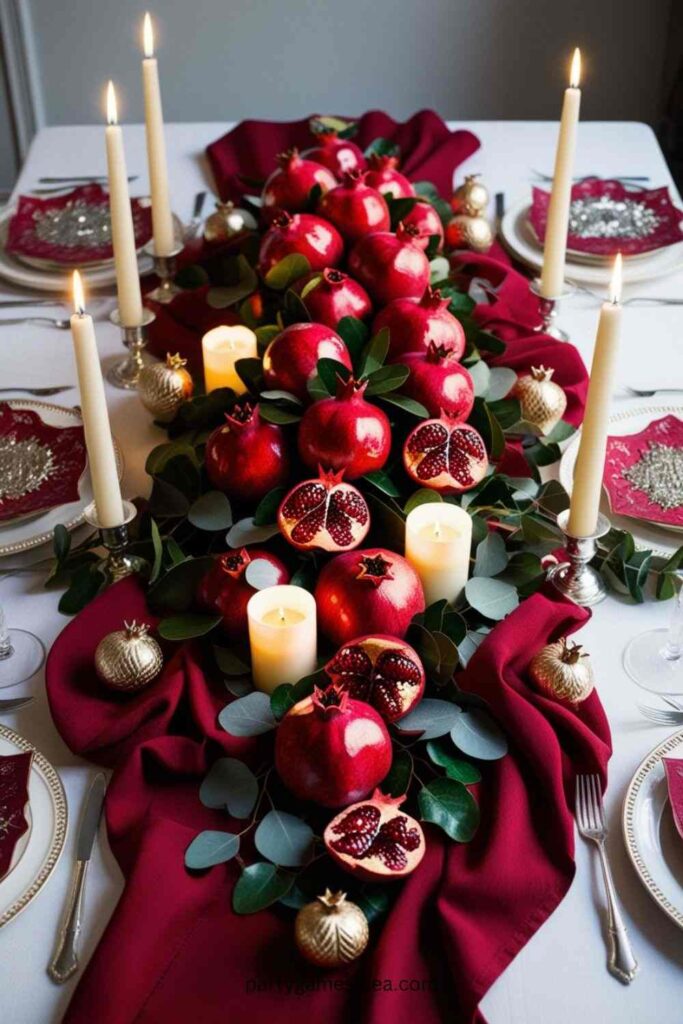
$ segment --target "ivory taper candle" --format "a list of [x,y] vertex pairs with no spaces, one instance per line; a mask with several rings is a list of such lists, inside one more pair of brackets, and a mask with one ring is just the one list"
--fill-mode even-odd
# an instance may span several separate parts
[[579,87],[581,64],[580,49],[574,51],[570,74],[570,85],[565,91],[557,145],[545,236],[543,264],[539,291],[546,298],[558,298],[563,291],[568,225],[577,130],[579,118],[581,95]]
[[425,503],[412,510],[406,518],[405,549],[406,557],[421,579],[427,606],[443,598],[453,603],[460,596],[468,577],[472,530],[472,520],[468,513],[459,507],[448,503]]
[[168,256],[176,249],[172,212],[170,203],[162,105],[157,61],[154,55],[154,43],[152,23],[149,13],[144,15],[143,32],[144,59],[142,65],[148,167],[152,207],[152,217],[154,248],[157,256]]
[[73,271],[73,294],[75,311],[70,321],[80,392],[80,402],[88,457],[89,469],[98,519],[101,526],[107,528],[119,526],[124,522],[124,516],[115,453],[110,427],[103,380],[92,317],[85,312],[83,289],[79,271]]
[[137,259],[133,219],[128,186],[126,162],[121,128],[118,123],[116,96],[113,84],[110,80],[107,89],[107,126],[105,131],[111,228],[117,284],[118,308],[121,325],[135,328],[142,323],[143,309]]
[[257,689],[270,693],[280,684],[287,682],[293,683],[315,671],[317,654],[316,605],[313,595],[301,587],[290,585],[276,585],[256,592],[250,599],[247,606],[249,636],[254,684]]
[[589,386],[578,454],[575,464],[567,533],[578,538],[591,536],[596,530],[602,486],[608,431],[608,422],[621,329],[622,307],[620,303],[622,262],[621,253],[615,259],[608,301],[602,304],[591,369]]

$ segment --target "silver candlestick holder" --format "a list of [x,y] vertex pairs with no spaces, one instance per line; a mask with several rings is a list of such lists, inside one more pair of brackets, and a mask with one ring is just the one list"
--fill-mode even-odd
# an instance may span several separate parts
[[110,321],[120,328],[123,344],[128,350],[129,355],[113,366],[106,374],[108,381],[116,387],[123,389],[136,389],[140,373],[144,366],[143,352],[148,343],[149,327],[155,319],[155,314],[150,310],[143,307],[143,318],[140,326],[128,327],[121,322],[119,309],[114,309],[110,316]]
[[174,249],[165,256],[156,255],[153,238],[143,249],[153,259],[153,272],[159,279],[159,285],[152,291],[147,293],[146,297],[161,304],[169,304],[182,289],[175,284],[173,279],[177,271],[177,257],[183,251],[184,245],[179,241]]
[[541,280],[537,278],[530,284],[530,291],[539,299],[539,310],[542,320],[540,325],[536,328],[536,332],[548,334],[558,340],[565,342],[569,341],[569,335],[557,325],[558,306],[562,298],[566,298],[572,293],[572,289],[565,289],[561,295],[549,298],[541,293]]
[[557,516],[557,524],[564,535],[565,541],[564,546],[569,560],[552,568],[548,574],[548,578],[559,591],[579,605],[590,608],[603,600],[607,593],[607,589],[599,573],[589,564],[596,552],[598,539],[606,534],[610,528],[610,522],[604,515],[599,514],[595,532],[587,537],[574,537],[568,532],[569,510],[565,510]]
[[129,535],[128,527],[138,513],[133,502],[123,501],[124,520],[120,525],[113,527],[105,527],[100,523],[95,502],[90,503],[83,512],[87,522],[99,531],[102,545],[107,551],[106,556],[98,563],[97,568],[105,578],[107,586],[135,573],[144,573],[148,568],[146,561],[128,551]]

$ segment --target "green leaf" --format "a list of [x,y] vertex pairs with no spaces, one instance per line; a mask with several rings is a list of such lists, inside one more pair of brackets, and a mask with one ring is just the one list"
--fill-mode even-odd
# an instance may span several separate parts
[[259,786],[256,777],[248,766],[236,758],[221,757],[214,762],[201,784],[199,794],[200,800],[205,807],[218,809],[225,807],[231,816],[240,819],[247,819],[252,812],[258,796]]
[[293,707],[296,702],[294,687],[291,683],[285,683],[277,686],[272,692],[270,696],[270,700],[271,710],[275,718],[280,721],[291,707]]
[[407,379],[410,373],[408,368],[399,364],[391,364],[393,365],[381,367],[370,374],[368,378],[368,386],[366,390],[366,396],[378,395],[382,395],[389,391],[393,391],[399,388]]
[[395,198],[388,194],[385,197],[389,209],[391,230],[394,231],[398,225],[412,210],[420,200],[418,196]]
[[153,584],[159,576],[162,566],[163,550],[163,546],[159,529],[155,520],[151,517],[150,522],[150,530],[154,553],[154,558],[150,574],[149,583]]
[[385,326],[369,341],[362,358],[360,371],[362,376],[368,376],[381,368],[384,364],[389,351],[389,329]]
[[640,550],[633,553],[629,560],[624,562],[623,567],[625,581],[631,596],[637,603],[642,603],[644,599],[643,589],[652,560],[652,552],[648,550]]
[[236,360],[235,365],[235,370],[249,392],[256,392],[260,391],[262,383],[263,377],[262,371],[263,367],[261,359],[256,357],[249,357]]
[[477,766],[456,756],[450,740],[437,739],[428,741],[426,747],[427,753],[433,763],[445,769],[448,777],[465,785],[477,784],[481,779],[481,773]]
[[185,640],[206,635],[214,629],[221,623],[222,619],[221,615],[215,616],[189,612],[162,619],[158,624],[158,634],[165,639],[175,641]]
[[280,291],[284,291],[297,280],[310,272],[311,268],[308,259],[300,253],[291,253],[269,270],[265,277],[265,282],[268,287]]
[[396,727],[403,733],[420,734],[420,739],[425,740],[431,739],[448,734],[462,712],[458,706],[449,702],[433,698],[424,698],[418,706],[395,723]]
[[391,905],[390,887],[380,884],[374,885],[364,884],[354,895],[354,901],[363,911],[369,923],[371,923],[386,914]]
[[514,370],[503,367],[495,367],[490,369],[489,384],[486,395],[487,401],[492,402],[505,398],[517,381],[517,375]]
[[214,646],[213,651],[217,666],[219,670],[223,675],[231,677],[238,677],[250,673],[250,665],[244,661],[230,649]]
[[504,756],[508,751],[507,739],[498,726],[486,712],[478,708],[472,708],[462,712],[451,729],[451,738],[458,749],[467,755],[482,760],[496,760]]
[[369,335],[368,327],[360,320],[352,316],[346,316],[340,320],[337,326],[337,332],[342,338],[348,348],[356,375],[360,375],[360,368],[364,351]]
[[482,360],[479,360],[469,367],[469,372],[473,380],[474,386],[474,395],[481,397],[486,396],[489,388],[491,371],[486,363]]
[[393,497],[399,497],[401,492],[385,470],[375,470],[364,475],[362,479],[370,483],[383,493]]
[[291,585],[299,586],[313,594],[317,581],[317,571],[316,566],[313,560],[302,560],[298,567],[292,575],[290,582]]
[[473,575],[477,577],[495,577],[507,567],[508,557],[504,540],[498,532],[491,530],[484,539],[477,547]]
[[275,402],[281,401],[295,406],[301,409],[302,405],[301,400],[295,395],[288,391],[277,389],[261,391],[260,399],[268,401]]
[[256,590],[262,590],[277,585],[280,581],[280,569],[270,561],[264,558],[257,558],[252,560],[247,564],[244,576],[247,583]]
[[271,810],[266,814],[257,827],[254,837],[254,844],[261,855],[275,864],[285,867],[300,867],[310,860],[313,850],[314,834],[310,826],[299,818],[291,814],[276,810]]
[[58,524],[54,527],[53,536],[53,549],[55,557],[59,563],[63,563],[69,555],[71,544],[71,535],[66,529],[63,524]]
[[178,439],[174,441],[157,446],[147,456],[145,467],[147,474],[153,477],[159,475],[172,460],[180,456],[185,456],[197,469],[199,462],[194,447],[185,440]]
[[249,517],[241,520],[234,524],[229,531],[226,538],[228,545],[232,548],[239,548],[253,544],[258,544],[266,541],[280,532],[277,524],[270,524],[259,526],[255,524],[253,518]]
[[239,850],[240,843],[239,836],[226,832],[207,830],[197,835],[185,852],[185,866],[191,870],[201,870],[228,861],[236,856]]
[[225,706],[218,716],[219,723],[224,730],[234,736],[240,737],[261,735],[274,729],[277,724],[271,710],[269,696],[261,691],[255,691]]
[[189,608],[193,603],[198,585],[203,577],[213,565],[213,559],[210,555],[199,558],[185,560],[169,569],[151,588],[148,593],[148,602],[151,610],[156,613],[163,612],[181,612]]
[[100,572],[88,565],[79,568],[72,576],[69,587],[61,597],[57,608],[62,614],[71,615],[78,613],[98,594],[104,583],[104,577]]
[[392,141],[382,137],[378,137],[371,142],[365,151],[365,157],[368,158],[373,155],[386,156],[400,156],[400,149],[398,145]]
[[238,255],[237,260],[237,269],[238,279],[230,285],[210,288],[206,297],[207,304],[214,309],[226,308],[241,301],[254,292],[258,285],[258,278],[254,270],[243,255]]
[[408,751],[395,749],[391,767],[387,775],[381,784],[382,791],[396,797],[401,796],[408,792],[413,771],[413,760],[411,755]]
[[191,506],[188,513],[188,521],[201,531],[214,532],[221,530],[226,530],[232,525],[233,519],[230,501],[224,493],[217,491],[209,491],[199,497]]
[[277,513],[279,507],[287,492],[287,487],[278,487],[269,491],[259,503],[254,513],[253,519],[253,523],[256,527],[271,525],[276,523]]
[[312,276],[300,291],[299,295],[302,301],[313,291],[319,286],[323,279],[323,275],[319,273]]
[[450,778],[437,778],[424,787],[418,796],[421,819],[437,825],[454,841],[465,843],[470,841],[476,833],[479,822],[479,808],[472,795],[462,783]]
[[500,580],[483,577],[473,577],[466,582],[465,589],[465,596],[471,607],[487,618],[497,621],[503,618],[519,604],[516,588]]
[[290,288],[286,291],[282,311],[281,310],[283,319],[286,324],[305,323],[311,321],[311,317],[307,308],[301,297],[295,290]]
[[152,491],[149,501],[149,510],[151,514],[163,518],[180,518],[186,516],[190,503],[187,497],[175,487],[158,478],[153,480]]
[[444,500],[439,493],[429,488],[421,488],[414,492],[408,499],[405,504],[404,509],[405,514],[408,515],[413,509],[418,507],[423,504],[430,503],[440,503]]
[[262,354],[268,346],[281,332],[279,325],[273,324],[258,326],[255,330],[257,341],[258,351]]
[[303,413],[302,409],[287,408],[273,403],[265,402],[259,402],[259,416],[266,422],[282,425],[287,425],[301,421]]
[[430,261],[430,283],[432,287],[436,286],[442,279],[447,278],[450,271],[450,265],[448,259],[442,256],[438,256]]
[[429,418],[429,412],[426,407],[419,402],[405,395],[394,392],[380,395],[381,400],[389,403],[412,415],[414,415],[424,419]]
[[329,395],[335,395],[337,390],[339,379],[340,378],[344,381],[348,380],[351,375],[349,369],[341,363],[331,358],[324,357],[319,360],[316,366],[316,375],[322,383]]
[[520,551],[514,553],[509,560],[505,574],[505,579],[515,586],[519,586],[529,582],[532,579],[544,573],[539,556],[529,551]]
[[232,903],[234,912],[243,915],[256,913],[276,902],[288,893],[294,883],[295,875],[270,863],[257,862],[244,869],[234,888]]
[[466,667],[478,648],[486,638],[486,634],[479,630],[475,631],[469,630],[462,641],[458,645],[461,667]]

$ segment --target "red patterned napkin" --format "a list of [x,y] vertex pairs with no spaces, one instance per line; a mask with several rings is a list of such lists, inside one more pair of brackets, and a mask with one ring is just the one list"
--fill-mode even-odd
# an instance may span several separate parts
[[680,836],[683,838],[683,759],[675,758],[663,758],[667,782],[669,796],[675,823]]
[[[683,458],[683,421],[672,414],[653,421],[643,430],[636,434],[608,437],[603,484],[607,492],[612,511],[621,515],[673,526],[683,526],[683,503],[670,505],[673,495],[667,484],[668,475],[664,465],[670,465],[670,474],[675,475],[674,460],[679,465]],[[644,488],[650,486],[655,489],[648,494]]]
[[28,802],[28,783],[33,754],[29,752],[0,757],[0,882],[9,870],[16,845],[29,828],[25,813],[25,808]]

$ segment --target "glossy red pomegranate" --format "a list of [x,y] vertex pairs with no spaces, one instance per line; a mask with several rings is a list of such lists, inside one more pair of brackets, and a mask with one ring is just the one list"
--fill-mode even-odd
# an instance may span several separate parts
[[368,795],[387,774],[392,760],[391,742],[384,720],[370,705],[353,699],[344,691],[332,685],[323,690],[315,689],[313,695],[294,705],[287,713],[277,729],[275,744],[275,765],[282,781],[296,797],[333,808],[345,806]]
[[322,358],[330,358],[351,369],[350,355],[342,339],[333,329],[320,323],[299,323],[290,325],[274,338],[264,353],[263,362],[264,381],[268,389],[281,389],[292,393],[303,401],[308,399],[307,382],[315,373],[318,360]]
[[399,224],[395,233],[379,232],[362,237],[354,246],[349,256],[348,267],[350,272],[368,291],[377,304],[384,305],[397,299],[410,297],[419,298],[424,292],[429,283],[430,272],[428,259],[418,243],[419,234],[415,228]]
[[280,210],[274,216],[270,227],[263,237],[259,252],[258,268],[263,276],[287,256],[296,253],[303,255],[308,261],[311,270],[322,270],[326,267],[335,265],[341,261],[343,253],[343,240],[335,227],[317,215],[305,213],[293,214]]
[[282,209],[291,213],[303,211],[307,208],[311,191],[317,185],[325,192],[335,187],[337,183],[335,176],[328,167],[311,159],[304,159],[295,148],[278,156],[277,161],[279,166],[267,179],[262,191],[262,207],[265,217],[269,220],[275,210]]
[[368,160],[369,171],[366,180],[367,184],[383,194],[392,196],[394,198],[407,198],[416,195],[413,187],[409,180],[397,170],[399,160],[395,157],[372,154]]
[[342,271],[336,268],[326,268],[320,273],[313,272],[300,279],[294,286],[294,290],[299,294],[306,290],[303,300],[312,320],[336,329],[340,320],[347,316],[352,316],[358,319],[365,319],[372,311],[372,305],[368,293],[358,282]]
[[383,410],[367,401],[363,397],[367,384],[350,378],[346,382],[339,378],[336,396],[317,401],[307,409],[299,425],[298,438],[299,457],[312,470],[321,465],[336,470],[343,470],[346,479],[355,479],[371,471],[381,469],[389,456],[391,445],[391,431],[389,419]]
[[403,641],[391,636],[372,634],[357,638],[342,646],[324,668],[333,682],[347,690],[354,699],[364,700],[377,709],[386,722],[393,722],[407,714],[422,698],[425,685],[425,673],[419,657],[412,647]]
[[385,231],[390,230],[390,215],[386,201],[380,192],[366,184],[364,172],[355,171],[344,175],[342,183],[322,196],[318,205],[318,212],[336,226],[346,241],[351,243],[372,232]]
[[404,877],[416,869],[423,858],[426,846],[424,833],[418,821],[398,809],[406,796],[394,798],[376,790],[371,797],[339,813],[326,827],[323,838],[328,853],[343,869],[356,876],[369,881],[383,881]]
[[414,615],[424,610],[425,604],[421,582],[412,566],[400,555],[382,548],[366,548],[338,555],[325,565],[320,573],[315,591],[320,631],[332,642],[340,646],[368,633],[384,634],[403,638]]
[[356,170],[363,170],[366,165],[365,157],[359,147],[350,140],[339,138],[336,131],[332,130],[316,132],[316,145],[305,151],[302,155],[327,167],[337,178],[341,178],[344,173]]
[[466,340],[464,331],[459,321],[448,310],[449,300],[441,298],[440,292],[428,286],[418,300],[401,298],[392,302],[378,314],[373,323],[373,335],[386,326],[389,330],[390,344],[390,357],[392,361],[401,361],[401,357],[407,352],[427,352],[432,341],[435,345],[450,348],[455,358],[460,360],[465,350]]
[[212,485],[237,500],[247,502],[259,501],[270,489],[286,484],[289,473],[289,457],[282,428],[278,425],[266,422],[259,417],[257,404],[248,401],[234,406],[231,413],[226,415],[224,425],[216,428],[206,442],[205,459],[207,474]]
[[403,457],[406,470],[413,480],[421,486],[431,488],[443,494],[456,494],[469,490],[482,480],[488,470],[488,458],[482,438],[473,427],[442,414],[440,418],[423,421],[409,434],[404,444]]
[[247,613],[247,603],[256,590],[247,581],[245,574],[248,564],[256,559],[267,561],[274,569],[274,584],[285,584],[289,582],[290,574],[283,562],[264,548],[253,547],[226,552],[216,557],[213,565],[201,582],[197,594],[197,602],[205,611],[222,615],[222,630],[232,642],[246,637],[248,624]]
[[343,471],[336,473],[319,469],[318,478],[298,483],[284,498],[278,510],[278,525],[283,536],[295,547],[301,550],[320,550],[328,552],[341,552],[358,546],[367,535],[370,525],[370,514],[366,501],[356,487],[342,479]]
[[443,411],[456,420],[465,421],[471,412],[474,402],[474,385],[471,376],[466,368],[461,365],[455,355],[455,350],[445,345],[437,345],[432,341],[426,351],[408,353],[400,356],[400,362],[410,369],[410,376],[402,386],[401,391],[424,405],[432,417],[439,417]]
[[419,201],[403,218],[403,223],[415,227],[419,233],[418,245],[427,250],[432,236],[437,236],[439,240],[437,251],[442,252],[444,243],[444,227],[438,214],[430,203]]

